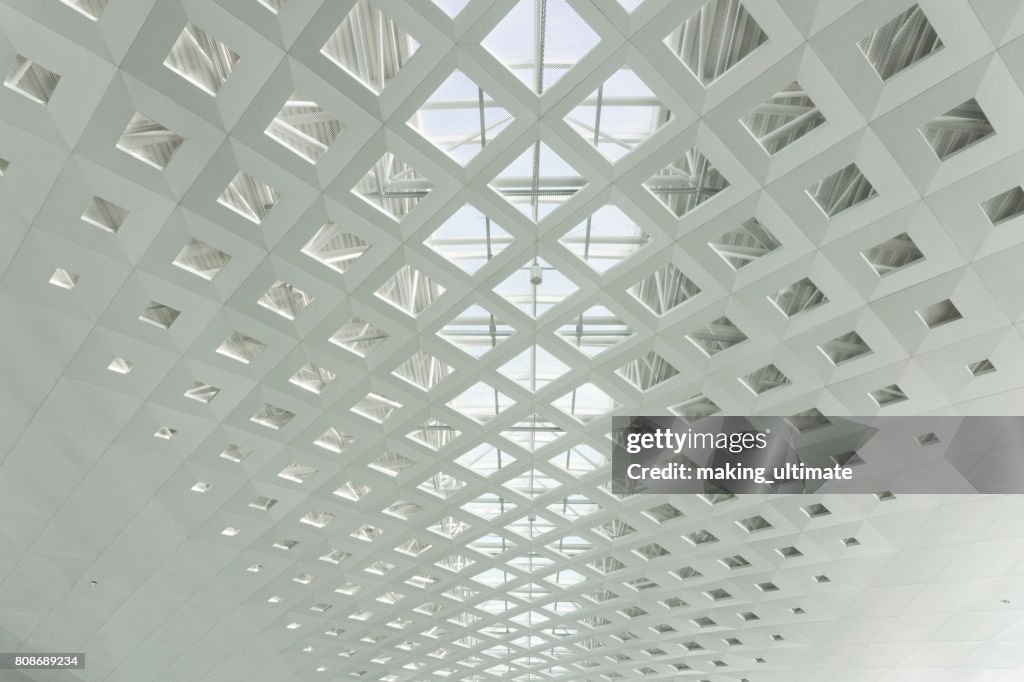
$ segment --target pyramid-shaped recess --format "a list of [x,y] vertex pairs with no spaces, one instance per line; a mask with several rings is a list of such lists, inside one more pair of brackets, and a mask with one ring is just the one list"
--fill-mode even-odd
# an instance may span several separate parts
[[541,3],[534,0],[519,0],[482,41],[483,46],[538,95],[544,93],[565,73],[597,45],[599,37],[566,0],[547,0]]
[[527,149],[491,181],[490,186],[534,222],[539,221],[582,189],[587,183],[577,170],[539,139]]
[[605,157],[614,162],[641,143],[671,119],[672,114],[641,78],[632,69],[624,68],[614,73],[597,89],[576,106],[565,118],[566,122],[589,143],[597,148]]
[[376,291],[376,295],[411,316],[416,316],[428,307],[445,291],[443,287],[434,282],[427,276],[408,265],[404,265]]
[[433,184],[409,165],[390,152],[386,152],[351,191],[400,222],[425,197],[434,189]]
[[315,102],[294,93],[285,103],[266,129],[264,133],[310,163],[314,165],[343,130],[344,126],[333,114]]
[[692,148],[642,184],[677,217],[683,216],[728,187],[730,182],[711,164],[709,159],[698,148]]
[[321,49],[321,53],[335,64],[352,75],[373,91],[379,93],[390,83],[404,65],[419,48],[419,43],[388,16],[367,0],[357,0],[352,9]]
[[663,40],[697,79],[706,87],[767,41],[768,37],[739,0],[709,0]]
[[650,238],[635,222],[614,205],[605,205],[564,235],[559,242],[597,272],[602,273],[630,257],[648,243]]
[[458,210],[439,227],[423,243],[448,261],[470,274],[474,274],[513,242],[514,238],[496,223],[474,206],[467,204]]
[[430,96],[407,123],[437,147],[462,164],[466,164],[512,122],[513,116],[462,71],[456,70]]
[[[539,317],[547,311],[571,296],[579,288],[569,278],[542,258],[538,258],[535,262],[528,262],[524,264],[503,281],[494,287],[493,291],[503,297],[531,317]],[[538,267],[543,278],[540,284],[533,284],[531,279]]]
[[514,400],[484,382],[478,382],[447,403],[448,407],[476,421],[483,423],[488,421],[515,404]]

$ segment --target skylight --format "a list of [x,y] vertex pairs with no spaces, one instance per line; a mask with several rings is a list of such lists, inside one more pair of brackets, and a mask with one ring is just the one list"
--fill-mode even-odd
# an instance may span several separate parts
[[677,217],[682,217],[727,188],[730,184],[699,149],[692,148],[674,162],[668,165],[642,184]]
[[132,117],[117,144],[117,148],[158,170],[164,170],[170,162],[184,141],[182,137],[142,114],[136,113]]
[[192,84],[211,95],[216,95],[220,89],[228,79],[239,59],[238,55],[227,46],[202,29],[188,22],[164,61],[164,65]]
[[390,152],[386,152],[366,174],[353,190],[353,193],[361,197],[395,219],[399,221],[415,208],[417,204],[433,190],[434,186],[428,179],[421,175],[417,171]]
[[536,223],[556,208],[567,201],[588,183],[576,169],[543,141],[537,140],[491,181],[491,187],[501,195],[512,205]]
[[623,68],[613,74],[597,89],[576,106],[564,119],[587,141],[611,161],[616,161],[644,141],[671,119],[672,114],[633,69]]
[[767,36],[739,0],[710,0],[666,37],[664,41],[702,84],[708,86],[767,40]]
[[597,272],[602,273],[628,258],[641,249],[649,242],[649,236],[615,205],[605,205],[560,238],[559,242]]
[[313,101],[293,92],[266,129],[264,133],[308,162],[315,164],[344,129],[344,125],[330,112]]
[[41,104],[47,104],[52,96],[60,80],[60,75],[38,64],[19,54],[15,59],[8,72],[4,82],[5,86],[29,99]]
[[943,47],[943,43],[919,6],[913,5],[859,41],[857,46],[882,80],[888,79]]
[[336,65],[349,73],[375,92],[380,93],[394,78],[398,72],[419,48],[419,43],[407,33],[388,16],[367,0],[357,0],[354,7],[323,46],[320,52]]
[[218,199],[218,203],[231,210],[246,219],[259,225],[264,220],[280,199],[281,195],[269,185],[240,170],[230,182]]
[[467,204],[459,209],[429,236],[423,243],[449,262],[454,264],[469,274],[474,274],[514,242],[514,238],[494,221],[472,205]]

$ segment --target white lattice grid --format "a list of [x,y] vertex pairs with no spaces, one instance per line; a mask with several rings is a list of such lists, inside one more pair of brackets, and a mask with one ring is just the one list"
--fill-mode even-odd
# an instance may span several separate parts
[[[945,47],[883,84],[855,45],[909,2],[746,2],[769,40],[705,89],[661,40],[703,3],[647,0],[631,16],[615,2],[569,2],[601,41],[539,98],[479,44],[516,3],[473,1],[453,20],[429,2],[376,1],[422,45],[379,96],[319,52],[354,4],[350,0],[273,2],[148,0],[68,3],[103,10],[96,22],[60,1],[4,0],[0,65],[24,56],[61,76],[46,105],[1,87],[4,348],[3,585],[2,647],[89,651],[84,680],[307,679],[363,673],[371,680],[665,678],[777,680],[814,679],[822,667],[837,679],[876,680],[939,666],[986,667],[994,680],[1020,666],[1019,637],[1000,599],[1019,594],[1019,546],[1012,541],[1017,502],[1000,498],[978,500],[830,498],[828,517],[807,517],[810,498],[732,499],[715,506],[700,498],[616,498],[606,493],[607,469],[567,472],[551,460],[609,451],[607,418],[581,423],[551,403],[589,381],[609,395],[624,413],[659,412],[701,393],[729,414],[872,414],[880,409],[867,393],[896,383],[908,398],[889,413],[1013,413],[1020,409],[1020,220],[993,226],[978,204],[1017,185],[1024,165],[1018,124],[1024,17],[1008,4],[920,2]],[[624,64],[632,68],[674,115],[652,138],[612,165],[562,118]],[[405,124],[456,66],[516,119],[464,168]],[[539,138],[574,167],[588,184],[536,225],[488,185]],[[648,246],[601,276],[558,242],[560,237],[610,202],[651,237]],[[477,207],[516,239],[471,277],[421,243],[466,203]],[[826,123],[775,155],[768,156],[738,119],[796,80],[824,115]],[[731,185],[682,219],[675,218],[641,183],[694,146],[705,154]],[[263,132],[296,91],[333,113],[345,128],[314,166]],[[398,223],[350,191],[386,151],[413,165],[435,188]],[[163,64],[188,22],[226,44],[240,59],[214,98]],[[580,289],[535,321],[492,290],[540,256]],[[997,134],[940,163],[916,129],[973,97]],[[518,332],[478,361],[434,334],[473,302],[486,307]],[[596,304],[609,308],[635,334],[591,359],[553,333]],[[154,169],[116,148],[126,125],[138,111],[185,140],[164,170]],[[879,194],[829,221],[804,190],[854,162]],[[707,244],[755,216],[782,246],[736,273]],[[670,262],[702,292],[660,318],[626,290]],[[343,275],[313,260],[300,250],[328,220],[371,246]],[[414,319],[374,294],[406,264],[447,289]],[[272,186],[282,197],[257,226],[217,201],[240,170]],[[536,343],[569,369],[534,393],[496,370]],[[859,254],[906,231],[925,259],[881,280]],[[515,403],[483,425],[446,405],[481,380]],[[808,276],[830,302],[788,320],[765,297]],[[709,359],[683,338],[726,315],[748,340]],[[615,371],[653,349],[680,374],[643,393]],[[171,263],[192,237],[232,257],[212,282]],[[364,359],[328,341],[352,316],[367,320],[389,336]],[[426,392],[391,374],[420,349],[456,370]],[[256,303],[277,280],[312,294],[313,302],[290,321]],[[815,346],[856,330],[873,353],[835,368]],[[532,452],[506,435],[533,414],[565,434]],[[79,220],[93,196],[128,210],[115,235]],[[483,443],[502,450],[504,467],[487,478],[454,462]],[[432,418],[463,434],[436,452],[405,436]],[[235,331],[267,345],[248,366],[214,352]],[[792,383],[755,397],[738,379],[773,363]],[[929,331],[913,312],[951,299],[965,320]],[[402,404],[382,425],[350,411],[370,392]],[[307,362],[336,374],[317,396],[288,381]],[[516,510],[485,520],[462,507],[492,492],[516,503]],[[152,301],[182,311],[166,331],[137,319]],[[885,647],[897,607],[907,608],[905,657]],[[440,471],[467,483],[441,499],[417,487]],[[267,403],[295,414],[279,431],[249,421]],[[385,452],[401,453],[411,464],[394,478],[368,466]],[[427,529],[448,514],[471,525],[451,541]],[[340,454],[313,444],[331,427],[353,438]],[[532,540],[513,532],[534,514],[554,527]],[[733,522],[760,515],[775,528],[754,539]],[[197,380],[221,389],[208,405],[183,397]],[[666,501],[685,515],[662,526],[644,512]],[[637,531],[612,541],[594,529],[617,518]],[[500,566],[515,576],[506,585],[486,585],[471,578]],[[406,521],[381,512],[398,499],[423,507]],[[278,476],[293,462],[318,470],[302,484]],[[453,553],[476,562],[458,574],[433,565]],[[79,275],[72,291],[48,283],[56,267]],[[999,371],[972,379],[964,365],[985,358]],[[348,483],[373,489],[356,502],[333,494]],[[335,515],[323,529],[299,522],[314,509]],[[252,452],[239,464],[217,456],[231,443]],[[412,539],[432,546],[416,558],[394,550]],[[607,556],[624,565],[608,576],[589,564]],[[552,590],[530,605],[522,587],[533,582]],[[704,529],[719,539],[696,547],[682,537]],[[631,551],[654,543],[669,554],[648,560]],[[558,506],[567,498],[593,512],[579,519]],[[718,561],[735,554],[754,566],[733,572]],[[479,592],[461,602],[443,594],[462,584]],[[129,375],[107,371],[115,356],[135,363]],[[350,536],[367,524],[382,531],[371,543]],[[405,582],[422,571],[439,579],[424,589]],[[690,566],[704,576],[684,583],[671,572]],[[319,560],[332,548],[351,555],[336,565]],[[395,565],[385,577],[366,572],[378,560]],[[586,596],[604,588],[619,596],[602,604]],[[259,496],[278,501],[266,512],[248,507]],[[495,599],[510,601],[504,613],[478,608]],[[640,592],[624,584],[640,577],[658,585]],[[804,556],[785,560],[777,551],[791,545]],[[351,596],[334,591],[348,582],[362,586]],[[733,596],[718,603],[706,594],[718,588]],[[390,591],[406,595],[393,605],[378,599]],[[955,556],[971,540],[969,566]],[[490,557],[501,538],[515,547]]]

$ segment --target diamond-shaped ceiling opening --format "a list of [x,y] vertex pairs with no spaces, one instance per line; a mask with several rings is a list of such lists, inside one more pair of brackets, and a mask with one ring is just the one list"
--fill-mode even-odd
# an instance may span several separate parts
[[634,330],[616,315],[603,306],[595,306],[586,310],[577,317],[569,320],[556,330],[557,335],[578,350],[592,357],[634,336]]
[[994,134],[995,130],[977,101],[972,98],[930,121],[921,127],[921,133],[932,150],[940,160],[944,160],[956,153]]
[[857,46],[881,79],[886,80],[943,47],[942,42],[924,13],[918,5],[914,5],[909,8],[857,42]]
[[296,93],[288,99],[266,129],[264,133],[310,163],[315,164],[345,128],[337,117],[314,101],[303,97]]
[[611,161],[616,161],[644,141],[671,119],[672,114],[646,84],[632,69],[624,68],[614,73],[597,89],[576,106],[565,118],[567,123]]
[[733,322],[726,317],[722,317],[710,322],[707,326],[686,335],[687,339],[696,346],[706,355],[710,357],[730,348],[749,339]]
[[630,294],[642,303],[656,315],[664,315],[701,292],[700,288],[680,271],[675,265],[670,263],[630,288]]
[[484,423],[516,404],[515,401],[491,386],[483,382],[477,382],[447,403],[450,408],[478,422]]
[[342,325],[330,338],[330,342],[360,356],[364,356],[388,338],[387,334],[372,324],[358,318],[351,318]]
[[288,381],[298,387],[315,394],[320,394],[335,380],[337,376],[335,372],[312,364],[313,363],[305,363]]
[[353,189],[353,193],[361,197],[395,219],[400,221],[415,208],[417,204],[433,190],[434,185],[413,168],[396,157],[390,152],[386,152],[366,174],[360,182]]
[[809,278],[804,278],[799,281],[781,289],[767,298],[785,317],[790,318],[829,302],[829,300]]
[[483,46],[538,95],[545,92],[599,42],[599,37],[566,0],[518,0],[482,42]]
[[52,96],[60,80],[60,75],[36,63],[21,55],[17,55],[8,72],[4,82],[5,86],[40,104],[47,104]]
[[376,295],[411,316],[415,316],[421,313],[435,301],[444,292],[444,288],[434,282],[428,277],[409,265],[405,265],[377,290]]
[[464,165],[511,123],[514,117],[462,71],[455,70],[433,93],[410,120],[409,124],[438,148]]
[[224,356],[245,364],[249,364],[259,356],[267,346],[257,339],[236,331],[231,333],[221,344],[218,348],[216,352]]
[[150,302],[139,316],[140,320],[160,329],[166,330],[170,328],[180,315],[182,311],[157,302]]
[[710,0],[665,38],[665,43],[704,86],[709,85],[766,41],[768,37],[739,0]]
[[715,402],[703,395],[698,395],[687,399],[671,407],[670,411],[678,416],[690,419],[698,419],[719,413],[721,409]]
[[815,203],[827,217],[831,218],[848,209],[877,195],[875,189],[855,164],[850,164],[823,179],[814,186],[807,189],[807,193]]
[[77,11],[90,20],[97,21],[103,13],[108,3],[108,0],[61,0],[62,3]]
[[429,236],[423,243],[449,262],[453,263],[466,272],[472,274],[488,263],[514,241],[514,238],[486,215],[470,204],[459,209]]
[[83,221],[108,232],[117,233],[128,216],[128,211],[120,206],[100,197],[92,197],[81,217]]
[[998,225],[1024,214],[1024,188],[1017,186],[981,202],[980,206],[986,216],[993,225]]
[[269,185],[240,170],[227,186],[218,199],[218,203],[253,223],[260,224],[269,214],[281,198],[280,194]]
[[188,22],[164,61],[164,65],[197,87],[211,95],[216,95],[220,89],[228,79],[239,60],[239,56],[229,47],[202,29]]
[[930,330],[959,320],[963,317],[960,311],[954,303],[950,299],[945,299],[924,307],[915,312],[920,319]]
[[876,245],[861,254],[879,277],[883,277],[892,274],[924,259],[923,255],[914,242],[907,233],[903,233]]
[[352,9],[321,49],[322,54],[372,90],[379,93],[392,81],[399,71],[419,48],[419,43],[402,29],[395,21],[367,0],[357,0]]
[[164,170],[184,141],[182,137],[142,114],[136,113],[132,117],[117,144],[117,148],[159,170]]
[[290,283],[278,280],[261,296],[257,303],[261,306],[289,320],[293,320],[314,300],[313,296],[299,289]]
[[819,350],[826,356],[833,365],[838,365],[873,352],[857,332],[851,331],[826,342],[818,346]]
[[53,285],[64,289],[71,290],[75,287],[79,279],[79,275],[61,268],[57,268],[49,279],[49,283]]
[[[507,278],[493,288],[494,292],[501,296],[531,317],[538,317],[568,298],[579,289],[577,285],[560,271],[542,258],[538,258],[535,262],[525,264],[516,270]],[[540,274],[541,281],[534,284],[536,273]]]
[[565,374],[571,368],[544,348],[536,345],[530,347],[500,367],[499,372],[532,392],[536,392],[551,382]]
[[496,347],[503,341],[515,334],[515,329],[481,306],[474,304],[464,310],[440,329],[438,335],[452,345],[474,356],[479,357]]
[[563,236],[559,242],[596,271],[602,273],[633,255],[649,242],[650,237],[615,205],[605,205]]
[[792,384],[787,376],[773,364],[770,364],[740,378],[740,382],[753,393],[756,395],[760,395],[774,389]]
[[578,192],[587,183],[577,170],[543,142],[538,140],[525,151],[491,181],[490,186],[534,222],[539,221]]
[[587,423],[619,407],[619,403],[600,388],[589,381],[550,403],[556,408],[582,422]]
[[301,250],[306,255],[340,273],[345,273],[370,247],[363,239],[351,233],[345,232],[333,223],[325,223]]
[[735,229],[725,232],[714,241],[709,242],[709,246],[736,271],[750,264],[780,248],[781,244],[773,234],[756,218],[750,218]]
[[661,170],[642,184],[677,217],[682,217],[727,188],[730,184],[725,178],[698,149],[692,148],[681,157]]
[[825,122],[824,116],[819,110],[814,102],[799,83],[794,82],[774,95],[741,118],[742,123],[767,153],[774,154],[798,140]]
[[616,371],[620,376],[637,388],[643,391],[648,390],[674,377],[679,374],[678,370],[667,360],[655,351],[651,351],[625,364]]
[[393,374],[424,390],[428,390],[439,384],[453,371],[452,367],[436,357],[420,349],[394,370]]
[[178,267],[205,280],[213,280],[230,261],[230,255],[196,238],[190,238],[175,258],[173,264]]
[[[501,436],[520,447],[533,452],[561,438],[565,433],[563,429],[556,424],[535,414],[533,414],[507,427],[500,432]],[[533,493],[520,488],[515,491],[528,496],[537,496]],[[548,482],[548,487],[557,487],[558,482],[545,478]],[[510,487],[507,482],[506,488]]]

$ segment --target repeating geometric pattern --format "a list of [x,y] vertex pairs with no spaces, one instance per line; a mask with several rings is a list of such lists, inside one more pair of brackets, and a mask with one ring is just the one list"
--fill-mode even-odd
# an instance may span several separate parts
[[[1023,404],[1024,132],[1024,13],[1013,3],[866,0],[818,3],[778,0],[0,0],[0,306],[0,398],[0,651],[87,651],[79,680],[618,680],[1017,680],[1022,668],[1020,502],[1010,497],[879,496],[613,496],[609,491],[610,414],[773,414],[803,419],[821,415],[1016,414]],[[910,461],[930,454],[910,437],[891,446]]]

